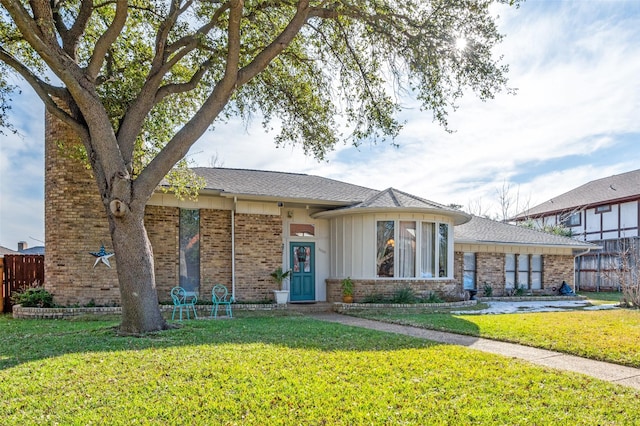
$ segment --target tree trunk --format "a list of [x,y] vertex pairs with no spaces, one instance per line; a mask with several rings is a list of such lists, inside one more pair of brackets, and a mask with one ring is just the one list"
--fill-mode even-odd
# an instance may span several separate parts
[[142,212],[131,211],[123,217],[115,217],[109,214],[110,230],[116,259],[122,310],[122,320],[119,331],[124,334],[140,334],[167,329],[168,325],[162,316],[159,308],[155,277],[153,251],[144,226],[144,208]]

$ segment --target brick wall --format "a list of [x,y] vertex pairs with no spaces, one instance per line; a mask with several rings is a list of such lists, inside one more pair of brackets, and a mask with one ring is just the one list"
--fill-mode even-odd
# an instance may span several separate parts
[[154,267],[157,292],[159,301],[164,302],[171,302],[170,290],[179,284],[179,259],[178,255],[179,233],[179,208],[173,207],[147,206],[145,210],[145,227],[153,249],[154,257]]
[[200,290],[201,298],[211,299],[211,291],[214,285],[219,283],[224,285],[231,291],[232,280],[231,211],[215,210],[200,210],[200,225],[201,239],[200,244],[201,256],[201,279]]
[[282,236],[282,219],[278,216],[247,214],[235,214],[236,258],[236,297],[238,301],[258,301],[267,299],[272,300],[275,286],[269,274],[282,264],[283,247]]
[[[353,279],[354,285],[354,302],[361,302],[367,296],[374,295],[381,295],[386,298],[391,298],[395,292],[403,288],[408,287],[412,289],[416,295],[427,297],[432,292],[446,300],[456,301],[462,299],[462,289],[460,284],[455,280],[431,280],[375,279],[368,280],[364,279]],[[327,279],[327,302],[342,302],[342,297],[340,279]]]
[[[119,303],[115,258],[109,258],[112,268],[100,263],[94,267],[95,258],[88,252],[97,252],[103,243],[107,251],[113,251],[105,211],[97,190],[97,186],[92,176],[80,161],[72,159],[67,152],[80,142],[70,128],[49,114],[45,116],[45,234],[46,244],[45,267],[45,286],[54,296],[54,302],[65,305],[86,304],[92,301],[106,306]],[[57,141],[65,141],[65,147],[62,151],[57,145]]]
[[573,286],[574,276],[574,257],[569,255],[561,256],[543,256],[543,288],[548,292],[555,293],[552,287],[558,288],[561,286],[563,281],[565,281],[571,286]]
[[483,295],[485,283],[493,288],[493,296],[504,295],[505,279],[505,255],[502,253],[476,253],[476,284],[479,295]]

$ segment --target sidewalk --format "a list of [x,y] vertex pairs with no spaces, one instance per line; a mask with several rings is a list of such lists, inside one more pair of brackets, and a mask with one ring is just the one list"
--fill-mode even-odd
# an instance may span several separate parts
[[372,329],[380,331],[396,333],[430,340],[442,343],[459,345],[478,350],[495,354],[522,359],[532,363],[552,368],[580,373],[617,384],[634,388],[640,390],[640,369],[617,365],[578,357],[542,349],[470,336],[443,332],[364,319],[333,313],[313,313],[308,316],[319,320]]

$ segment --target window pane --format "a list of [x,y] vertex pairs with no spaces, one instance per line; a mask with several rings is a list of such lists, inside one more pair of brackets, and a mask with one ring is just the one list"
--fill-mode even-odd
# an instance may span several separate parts
[[514,288],[515,286],[515,272],[506,272],[505,275],[505,288]]
[[476,258],[475,253],[464,253],[463,258],[463,288],[467,290],[474,289],[476,288]]
[[518,286],[521,287],[528,288],[529,280],[529,255],[518,255]]
[[199,229],[200,225],[199,218],[199,210],[194,210],[180,209],[179,236],[179,256],[180,286],[184,288],[187,292],[197,292],[199,288],[200,276],[200,240]]
[[315,236],[315,228],[313,224],[290,224],[290,236],[297,236],[299,237],[304,236],[308,236],[310,237]]
[[532,255],[531,258],[531,264],[532,272],[538,272],[542,271],[542,256],[540,255]]
[[421,272],[420,276],[423,278],[431,278],[435,276],[435,240],[436,242],[435,233],[435,228],[433,223],[422,223],[421,242]]
[[394,248],[395,244],[394,237],[394,221],[377,221],[377,246],[376,251],[377,277],[394,277]]
[[294,246],[293,249],[294,256],[293,267],[293,273],[305,272],[306,273],[311,272],[310,257],[310,247],[298,246]]
[[505,257],[505,270],[508,271],[515,271],[515,255],[513,254],[506,254]]
[[529,259],[528,255],[518,255],[518,270],[521,271],[525,272],[529,270]]
[[401,221],[399,224],[399,232],[397,248],[398,250],[398,277],[415,277],[416,249],[416,222]]
[[542,287],[542,274],[539,272],[532,272],[531,275],[531,288],[534,289],[541,289]]
[[464,271],[463,276],[463,288],[466,290],[471,290],[475,289],[475,272],[473,271]]
[[448,277],[448,224],[440,224],[439,227],[439,277]]
[[542,289],[542,255],[531,255],[531,289]]
[[505,288],[514,288],[515,284],[516,275],[515,271],[516,267],[516,261],[515,254],[505,254]]

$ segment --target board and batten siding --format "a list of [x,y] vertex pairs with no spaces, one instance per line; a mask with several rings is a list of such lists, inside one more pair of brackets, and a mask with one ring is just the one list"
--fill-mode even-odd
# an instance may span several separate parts
[[[441,215],[413,213],[367,213],[365,214],[347,214],[330,219],[330,251],[331,255],[330,274],[332,278],[349,277],[356,279],[371,279],[376,278],[376,221],[407,221],[441,223],[446,223],[450,225],[450,246],[452,245],[453,223],[451,218]],[[449,259],[450,263],[449,268],[453,268],[453,253],[451,249]]]

